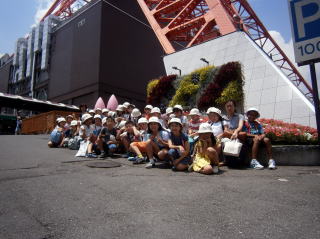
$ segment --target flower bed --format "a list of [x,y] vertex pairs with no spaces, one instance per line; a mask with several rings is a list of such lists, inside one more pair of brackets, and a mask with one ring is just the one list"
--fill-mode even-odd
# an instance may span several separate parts
[[265,133],[266,133],[267,137],[271,139],[272,144],[283,145],[287,144],[292,145],[300,145],[317,144],[317,139],[318,137],[317,130],[313,128],[293,123],[287,123],[279,120],[269,119],[264,119],[262,118],[258,120],[263,125]]
[[219,67],[209,66],[198,69],[187,75],[179,77],[171,75],[150,81],[147,87],[147,103],[158,105],[174,106],[174,105],[179,104],[183,106],[193,107],[197,107],[201,110],[205,110],[209,107],[214,106],[221,106],[227,101],[231,99],[241,102],[243,101],[243,77],[241,69],[241,64],[238,62],[230,62]]

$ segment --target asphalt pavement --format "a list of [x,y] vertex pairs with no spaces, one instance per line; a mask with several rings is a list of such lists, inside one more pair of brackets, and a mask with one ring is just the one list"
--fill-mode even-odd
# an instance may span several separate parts
[[111,168],[90,168],[87,161],[70,162],[76,160],[75,152],[67,149],[49,149],[46,144],[48,136],[44,135],[35,136],[0,136],[0,239],[20,238],[24,239],[81,238],[85,239],[116,238],[265,238],[320,238],[320,167],[280,167],[276,170],[237,170],[224,167],[220,175],[205,176],[196,173],[176,172],[163,168],[145,169],[143,165],[133,165],[125,159],[106,159],[121,163],[121,167]]

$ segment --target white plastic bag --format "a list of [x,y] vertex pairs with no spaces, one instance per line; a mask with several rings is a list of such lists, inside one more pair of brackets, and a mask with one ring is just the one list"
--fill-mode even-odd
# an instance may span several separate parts
[[74,156],[77,157],[85,157],[87,152],[87,147],[88,149],[89,141],[87,140],[82,141],[80,143],[80,147],[76,155]]
[[242,147],[242,143],[240,143],[238,139],[234,139],[236,140],[231,140],[224,143],[224,147],[223,151],[224,155],[230,156],[239,157],[240,152]]

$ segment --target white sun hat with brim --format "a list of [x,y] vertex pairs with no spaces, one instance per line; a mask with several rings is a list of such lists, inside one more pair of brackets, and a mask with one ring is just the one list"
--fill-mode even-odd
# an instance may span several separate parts
[[151,111],[151,113],[161,113],[160,109],[158,107],[154,107]]
[[166,114],[170,114],[173,113],[173,108],[172,107],[168,107],[167,109],[166,107]]
[[102,111],[102,113],[108,113],[110,111],[106,108],[105,107]]
[[118,105],[116,109],[116,111],[124,111],[124,106],[122,105]]
[[138,108],[134,108],[131,113],[131,117],[136,118],[142,115],[141,114],[141,113],[139,109]]
[[127,107],[131,104],[128,102],[124,102],[122,105],[126,108],[129,108]]
[[120,122],[118,126],[119,129],[123,128],[125,126],[126,122],[125,120],[124,120]]
[[93,110],[89,110],[89,113],[95,113],[95,111]]
[[248,109],[246,113],[247,116],[249,112],[252,111],[256,112],[257,114],[258,119],[260,117],[260,113],[259,113],[258,109],[257,109],[253,107],[252,107]]
[[112,111],[109,111],[108,114],[109,117],[115,117],[116,113]]
[[85,113],[87,114],[82,115],[82,118],[81,119],[83,124],[86,120],[94,118],[89,114]]
[[222,117],[221,110],[219,110],[219,109],[214,107],[210,107],[210,109],[209,107],[206,113],[208,114],[213,113],[214,113],[218,114],[221,118]]
[[175,123],[177,123],[181,125],[182,126],[183,126],[180,119],[178,118],[174,118],[170,119],[168,126],[169,125],[170,127],[170,124]]
[[94,119],[98,119],[96,118],[102,119],[102,118],[99,114],[95,114],[97,115],[94,115]]
[[149,109],[152,110],[153,108],[153,106],[151,105],[147,105],[143,108],[145,109]]
[[213,133],[211,125],[208,123],[203,123],[201,124],[200,124],[199,128],[198,133]]
[[66,118],[73,118],[71,119],[75,118],[71,115],[67,115],[69,116],[66,116]]
[[60,118],[56,118],[58,119],[56,120],[58,124],[62,122],[66,122],[66,119],[63,117],[58,117]]
[[173,110],[178,109],[182,111],[183,111],[183,107],[180,105],[175,105],[173,108]]
[[144,123],[148,123],[148,120],[145,118],[143,117],[138,120],[138,124]]
[[70,124],[72,126],[77,126],[78,122],[77,120],[72,120]]
[[148,124],[149,123],[157,123],[161,125],[160,121],[158,117],[152,116],[154,117],[150,117],[149,120]]
[[100,108],[96,108],[95,111],[102,111],[102,109]]
[[191,110],[189,114],[191,116],[196,115],[201,116],[201,114],[199,110],[200,109],[194,108],[192,109]]
[[107,121],[107,117],[104,117],[102,120],[102,125],[104,125]]

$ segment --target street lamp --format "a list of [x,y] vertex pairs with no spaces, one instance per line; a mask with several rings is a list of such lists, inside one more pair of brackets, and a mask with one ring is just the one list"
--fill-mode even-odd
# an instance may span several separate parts
[[200,60],[204,62],[208,65],[209,65],[209,61],[208,61],[204,58],[200,58]]
[[179,72],[179,76],[181,76],[181,69],[177,68],[179,67],[173,66],[172,69],[180,71]]

